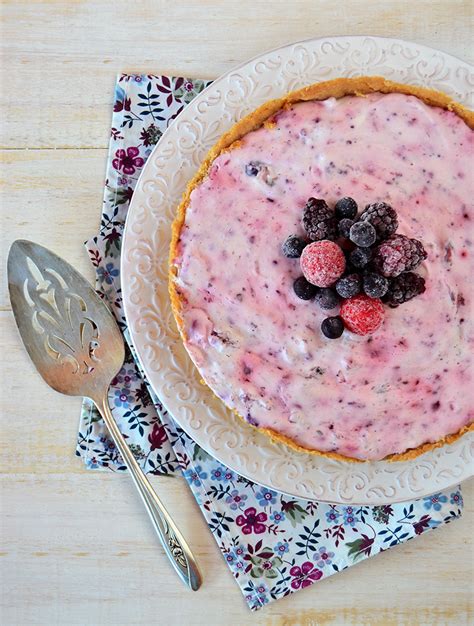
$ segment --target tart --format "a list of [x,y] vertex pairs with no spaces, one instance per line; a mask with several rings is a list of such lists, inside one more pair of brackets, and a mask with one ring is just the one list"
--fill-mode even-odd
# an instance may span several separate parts
[[[185,346],[205,382],[222,401],[253,427],[294,448],[349,461],[404,460],[451,442],[473,428],[474,410],[472,400],[474,331],[471,316],[474,263],[473,205],[474,189],[474,114],[440,92],[391,82],[379,76],[336,80],[316,84],[269,102],[235,124],[210,151],[184,195],[173,224],[170,257],[170,294],[173,311]],[[309,198],[323,198],[331,208],[343,197],[353,197],[361,210],[367,205],[386,203],[396,209],[400,233],[422,243],[426,254],[416,271],[423,280],[424,291],[401,306],[385,306],[383,323],[371,335],[345,331],[337,340],[328,339],[320,330],[328,312],[294,294],[293,283],[302,275],[299,260],[286,257],[281,247],[288,234],[306,238],[301,217]]]

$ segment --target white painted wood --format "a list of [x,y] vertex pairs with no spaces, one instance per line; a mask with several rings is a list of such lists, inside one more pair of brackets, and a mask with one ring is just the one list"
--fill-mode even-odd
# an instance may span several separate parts
[[165,72],[198,77],[215,77],[256,54],[292,41],[318,36],[364,34],[403,38],[436,47],[469,61],[474,61],[474,50],[472,46],[472,2],[468,0],[387,0],[348,0],[336,3],[332,0],[274,0],[270,3],[263,0],[152,0],[129,2],[124,0],[19,2],[15,0],[4,0],[2,36],[0,40],[4,56],[4,77],[0,101],[8,107],[9,115],[2,119],[3,136],[0,147],[106,147],[115,74],[124,70],[135,71]]
[[[184,483],[180,479],[156,478],[154,482],[199,556],[206,582],[196,595],[182,587],[166,562],[147,519],[126,476],[84,471],[73,450],[80,400],[53,394],[36,374],[18,342],[3,280],[0,287],[1,395],[1,491],[0,622],[6,626],[101,625],[241,625],[245,624],[290,625],[398,624],[457,625],[472,623],[474,482],[465,485],[466,512],[462,520],[385,553],[251,615]],[[0,85],[2,163],[0,185],[2,191],[1,272],[9,244],[17,237],[31,238],[54,249],[91,278],[92,274],[82,242],[97,229],[101,203],[114,77],[121,70],[156,71],[211,77],[266,49],[314,35],[369,34],[402,37],[439,48],[472,62],[473,3],[459,0],[380,1],[354,0],[335,4],[332,0],[232,1],[205,0],[128,2],[56,1],[22,2],[3,0],[0,44],[3,55]]]

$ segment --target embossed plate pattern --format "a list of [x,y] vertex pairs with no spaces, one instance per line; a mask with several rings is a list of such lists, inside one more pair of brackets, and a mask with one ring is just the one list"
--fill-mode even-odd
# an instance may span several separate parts
[[132,340],[148,380],[176,421],[201,446],[224,464],[254,481],[296,497],[342,503],[379,504],[406,500],[430,494],[468,478],[474,465],[474,435],[468,434],[450,446],[445,446],[409,462],[344,463],[293,451],[284,445],[277,445],[233,415],[200,381],[199,375],[181,343],[169,302],[167,285],[170,226],[178,203],[187,183],[196,171],[208,150],[234,122],[267,100],[315,82],[342,76],[382,75],[392,80],[430,87],[443,91],[472,109],[474,98],[474,72],[469,65],[437,50],[398,40],[369,37],[340,37],[299,42],[265,53],[219,78],[191,102],[164,134],[146,164],[136,188],[128,214],[122,249],[122,281],[124,304]]

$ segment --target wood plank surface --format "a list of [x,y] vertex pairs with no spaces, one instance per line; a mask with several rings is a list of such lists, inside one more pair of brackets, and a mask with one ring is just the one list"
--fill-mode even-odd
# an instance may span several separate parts
[[[463,519],[365,562],[251,615],[182,479],[154,477],[154,483],[196,552],[204,573],[204,586],[196,595],[184,590],[168,565],[127,476],[85,471],[73,452],[81,399],[59,396],[46,387],[21,349],[8,302],[5,279],[0,288],[1,392],[0,467],[1,490],[0,619],[2,626],[136,625],[196,626],[264,624],[269,626],[364,625],[458,625],[472,623],[474,481],[464,484],[466,507]],[[2,220],[0,270],[4,279],[7,248],[15,238],[30,238],[54,249],[90,278],[93,274],[82,244],[97,228],[101,204],[115,74],[121,71],[165,72],[212,78],[266,49],[311,36],[367,34],[402,38],[433,46],[473,63],[473,2],[458,0],[380,1],[244,0],[150,0],[141,2],[4,0],[1,10],[0,145],[0,179]]]

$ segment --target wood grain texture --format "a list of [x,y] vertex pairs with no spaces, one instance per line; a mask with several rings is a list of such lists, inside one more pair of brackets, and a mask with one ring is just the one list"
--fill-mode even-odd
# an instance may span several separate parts
[[3,0],[3,42],[4,74],[1,103],[8,108],[9,115],[4,118],[0,146],[9,148],[30,147],[50,148],[105,147],[107,142],[114,77],[116,73],[126,70],[172,73],[205,78],[215,77],[262,51],[294,41],[317,36],[364,34],[403,38],[436,47],[469,61],[474,61],[474,49],[469,45],[472,38],[473,3],[468,0],[378,0],[376,4],[368,0],[350,0],[334,4],[333,0],[273,0],[271,4],[260,0],[180,0],[174,1],[150,0],[133,3],[124,1],[70,2],[34,2]]
[[[256,614],[250,614],[187,488],[180,479],[154,478],[155,485],[198,555],[204,574],[204,586],[196,595],[186,591],[171,572],[127,476],[85,471],[73,452],[80,400],[54,394],[37,375],[19,343],[3,279],[0,294],[1,381],[1,532],[3,541],[0,554],[1,596],[0,621],[4,626],[55,625],[226,625],[265,624],[269,626],[397,624],[456,625],[472,623],[474,482],[465,485],[466,512],[462,520],[381,555],[272,605]],[[102,197],[114,78],[119,71],[150,71],[214,77],[266,49],[311,36],[366,34],[399,37],[436,47],[472,62],[473,3],[456,0],[385,1],[355,0],[344,2],[301,0],[268,2],[253,0],[206,1],[84,2],[3,0],[1,31],[0,130],[1,162],[1,270],[4,277],[6,251],[16,237],[30,238],[54,249],[92,279],[92,271],[81,243],[97,230]]]

